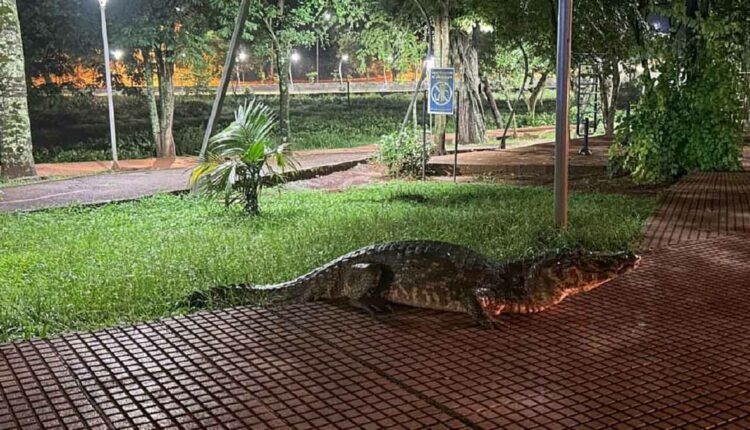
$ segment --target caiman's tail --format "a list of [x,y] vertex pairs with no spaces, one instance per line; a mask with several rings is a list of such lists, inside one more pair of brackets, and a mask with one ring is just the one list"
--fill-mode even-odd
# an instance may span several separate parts
[[282,303],[299,303],[307,301],[307,295],[303,283],[296,281],[272,285],[233,285],[214,288],[206,292],[198,291],[191,294],[186,301],[189,308],[200,309],[209,307],[222,308],[234,306],[257,305],[269,306]]

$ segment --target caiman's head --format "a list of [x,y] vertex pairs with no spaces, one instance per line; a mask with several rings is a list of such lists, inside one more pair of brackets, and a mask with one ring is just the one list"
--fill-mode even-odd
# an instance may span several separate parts
[[494,274],[486,279],[481,288],[476,291],[478,301],[486,316],[492,319],[504,313],[533,313],[540,312],[562,301],[565,297],[587,291],[628,272],[640,264],[640,257],[631,252],[613,254],[593,253],[578,251],[540,258],[534,261],[516,262],[501,266]]
[[641,261],[641,257],[631,252],[623,252],[614,254],[594,253],[582,254],[582,268],[586,268],[593,271],[596,270],[606,277],[613,278],[624,274],[638,267]]

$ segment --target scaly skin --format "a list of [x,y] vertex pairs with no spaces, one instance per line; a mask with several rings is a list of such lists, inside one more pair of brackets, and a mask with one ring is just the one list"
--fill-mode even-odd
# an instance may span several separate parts
[[467,313],[483,325],[493,325],[503,313],[530,313],[539,312],[557,304],[569,296],[590,290],[635,267],[640,259],[632,254],[601,255],[579,252],[545,257],[534,261],[496,262],[466,248],[446,243],[427,241],[407,241],[371,246],[357,250],[292,281],[277,285],[255,286],[243,285],[217,288],[211,291],[208,297],[199,293],[191,297],[191,304],[199,305],[211,300],[219,304],[240,304],[257,302],[260,294],[268,304],[295,303],[323,300],[347,299],[354,305],[373,312],[388,309],[388,302],[438,310]]

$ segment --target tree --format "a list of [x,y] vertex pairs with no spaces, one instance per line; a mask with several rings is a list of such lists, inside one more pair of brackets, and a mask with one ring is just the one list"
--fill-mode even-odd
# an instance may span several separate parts
[[479,144],[484,143],[486,136],[486,131],[481,91],[482,82],[480,72],[478,48],[479,40],[479,23],[474,22],[468,34],[461,29],[456,29],[452,37],[452,55],[454,62],[461,65],[461,84],[459,114],[459,133],[460,143],[469,144]]
[[[533,118],[549,77],[556,63],[557,2],[546,0],[504,0],[493,2],[482,2],[478,0],[473,5],[478,14],[485,21],[493,24],[496,42],[499,48],[512,55],[512,61],[505,60],[505,64],[496,63],[500,68],[510,66],[515,70],[511,73],[499,71],[507,76],[522,73],[516,83],[520,88],[519,97],[525,96],[525,100],[530,116]],[[497,53],[495,59],[501,58],[501,53]],[[527,83],[531,87],[526,95]]]
[[405,72],[413,68],[415,64],[419,65],[424,57],[426,49],[426,43],[420,40],[417,34],[419,30],[403,20],[393,20],[382,12],[376,10],[369,14],[364,28],[359,35],[359,43],[358,56],[363,59],[382,63],[384,75],[387,83],[387,73],[389,68],[393,73],[395,79],[400,72]]
[[[211,28],[217,26],[223,10],[212,0],[132,0],[128,2],[113,2],[111,16],[116,18],[112,20],[115,31],[113,40],[119,46],[132,52],[142,61],[149,102],[152,127],[156,148],[157,157],[174,157],[176,153],[173,131],[175,103],[175,85],[174,81],[175,65],[180,61],[187,61],[191,58],[202,58],[209,49],[207,36]],[[154,75],[158,83],[158,104],[153,86]]]
[[42,78],[48,88],[61,83],[53,79],[73,75],[77,65],[82,64],[92,66],[101,62],[101,58],[95,54],[97,49],[101,49],[101,39],[98,26],[98,5],[96,1],[80,0],[23,0],[19,6],[19,10],[26,62],[27,77],[30,82],[35,78]]
[[614,136],[617,105],[621,84],[621,70],[629,61],[638,57],[638,40],[642,38],[641,27],[642,18],[638,0],[582,0],[576,3],[576,27],[574,31],[574,50],[579,53],[575,60],[595,64],[600,96],[602,114],[605,126],[605,135]]
[[14,178],[36,176],[36,171],[33,158],[31,133],[29,116],[22,40],[16,0],[0,0],[0,175],[5,178]]
[[662,11],[670,14],[672,28],[669,33],[653,40],[650,47],[655,54],[651,59],[659,73],[657,77],[644,79],[645,88],[633,115],[619,127],[618,143],[610,150],[610,161],[615,170],[622,168],[630,172],[637,182],[652,183],[669,182],[683,175],[698,171],[733,170],[741,168],[742,139],[741,70],[747,42],[747,7],[727,0],[674,0],[669,8]]
[[[413,0],[406,2],[391,0],[381,0],[382,7],[392,16],[410,16],[411,21],[420,22],[425,26],[430,25],[432,32],[431,46],[434,58],[434,67],[449,67],[453,65],[451,59],[451,40],[450,35],[453,22],[465,15],[472,2],[468,0],[437,0],[429,3],[423,0]],[[437,154],[445,154],[445,143],[447,120],[447,116],[437,115],[433,121],[433,152]],[[484,119],[474,115],[473,119],[484,121]]]
[[271,48],[278,72],[279,88],[279,132],[282,143],[291,142],[290,103],[290,85],[288,73],[291,53],[294,47],[311,47],[321,36],[314,25],[319,22],[326,11],[332,12],[337,25],[343,29],[354,26],[363,19],[367,0],[256,0],[251,7],[250,17],[259,23],[255,37],[260,39],[265,37],[269,39]]

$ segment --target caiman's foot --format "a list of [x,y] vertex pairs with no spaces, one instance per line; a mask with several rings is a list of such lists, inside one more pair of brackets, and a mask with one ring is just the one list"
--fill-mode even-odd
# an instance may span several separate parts
[[393,309],[388,301],[381,299],[362,299],[360,300],[352,300],[351,302],[352,306],[363,310],[367,312],[374,318],[378,315],[389,313],[393,313]]
[[504,327],[504,323],[498,319],[481,318],[477,320],[477,324],[480,328],[485,329],[494,330],[499,329]]

